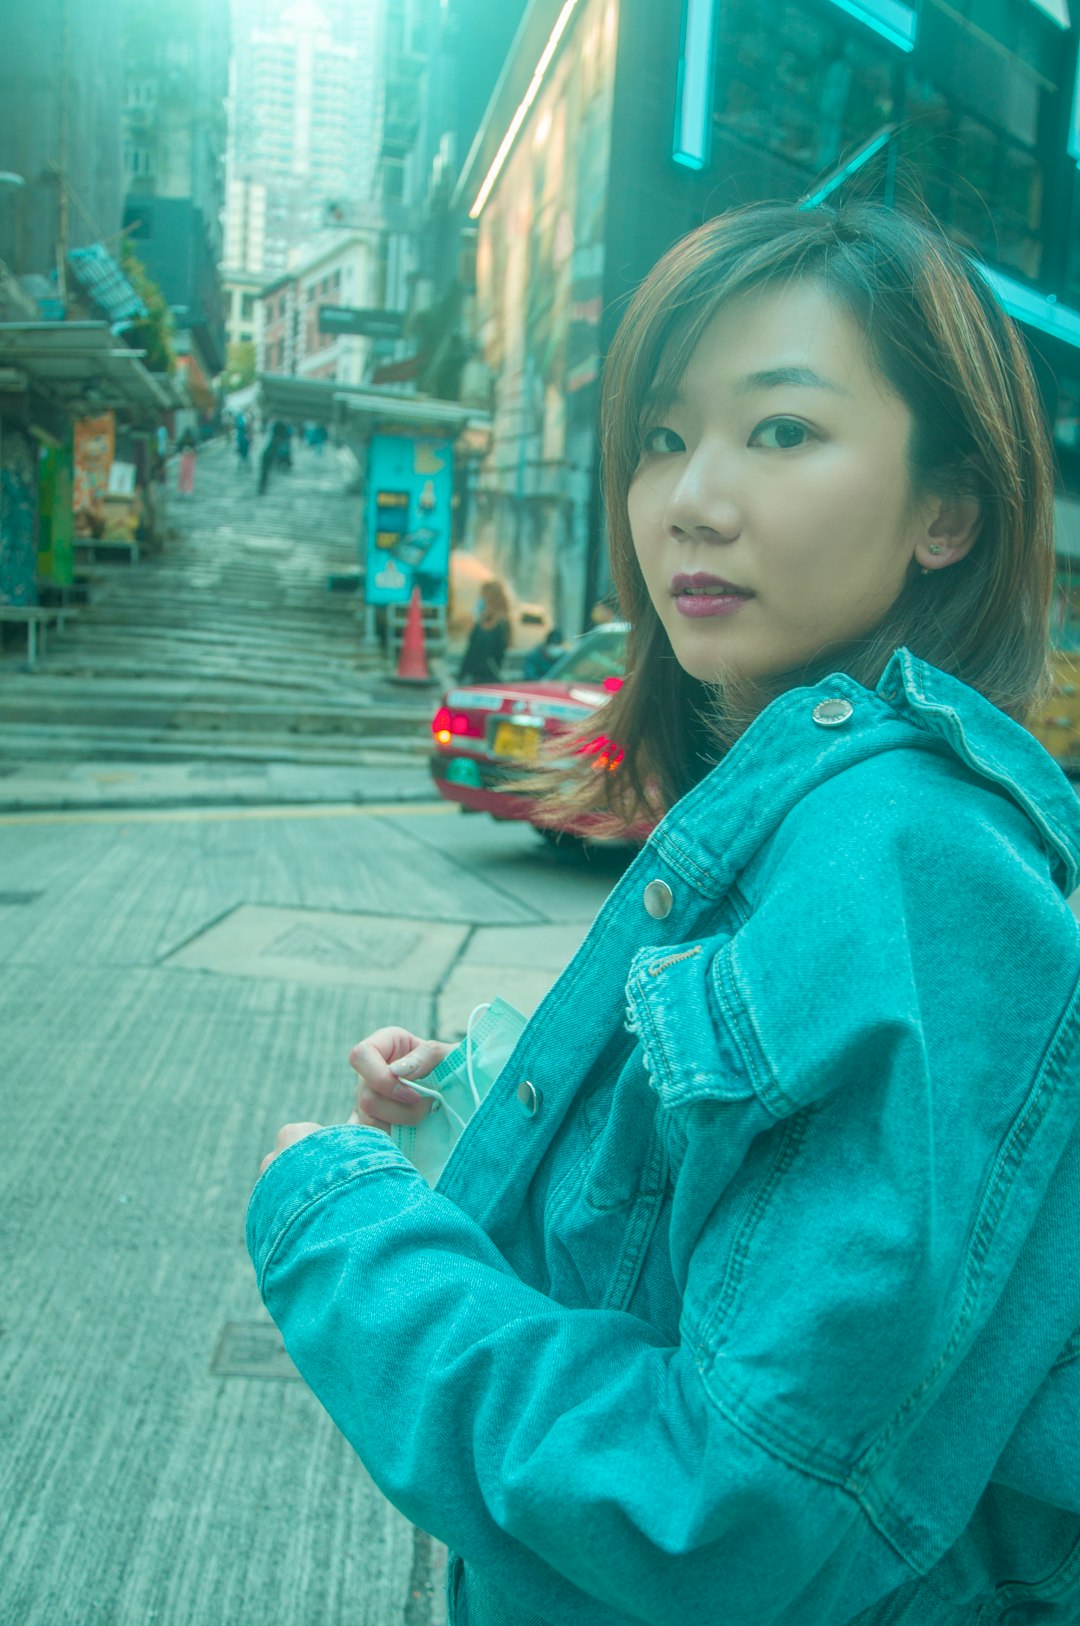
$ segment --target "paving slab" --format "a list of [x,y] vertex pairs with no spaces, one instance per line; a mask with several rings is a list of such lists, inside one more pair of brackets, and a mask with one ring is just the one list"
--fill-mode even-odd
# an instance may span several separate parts
[[342,983],[372,989],[405,989],[431,993],[447,974],[466,941],[469,928],[441,923],[395,921],[369,914],[242,905],[168,957],[164,963],[174,970],[211,972],[219,975],[270,978],[289,982]]

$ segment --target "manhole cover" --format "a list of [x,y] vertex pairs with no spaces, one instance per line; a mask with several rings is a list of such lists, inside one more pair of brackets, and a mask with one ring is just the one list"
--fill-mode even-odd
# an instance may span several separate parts
[[285,1380],[297,1379],[299,1374],[288,1355],[277,1327],[272,1324],[230,1322],[225,1325],[210,1367],[211,1374],[217,1376]]
[[323,964],[352,965],[360,969],[383,967],[396,968],[420,943],[420,933],[405,934],[384,929],[377,931],[362,927],[323,928],[319,930],[302,925],[294,927],[261,950],[261,956],[307,960]]
[[0,906],[14,907],[28,905],[43,896],[43,891],[0,891]]
[[465,944],[469,927],[443,923],[407,923],[375,915],[243,905],[169,956],[165,962],[171,968],[294,982],[339,983],[430,992],[440,985]]

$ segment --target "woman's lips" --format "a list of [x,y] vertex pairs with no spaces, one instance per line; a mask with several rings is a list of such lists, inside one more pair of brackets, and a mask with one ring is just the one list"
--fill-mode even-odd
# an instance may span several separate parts
[[675,607],[680,614],[691,618],[730,615],[745,605],[752,595],[725,593],[719,589],[716,594],[692,593],[675,594]]
[[702,573],[695,575],[677,575],[672,582],[672,591],[676,607],[680,614],[691,618],[732,614],[752,597],[751,593],[723,580]]

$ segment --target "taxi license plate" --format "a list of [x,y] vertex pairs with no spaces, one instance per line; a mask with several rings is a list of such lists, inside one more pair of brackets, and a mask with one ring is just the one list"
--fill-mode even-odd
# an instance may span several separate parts
[[531,759],[537,757],[541,730],[539,729],[503,722],[497,725],[494,736],[492,748],[494,755],[500,756]]

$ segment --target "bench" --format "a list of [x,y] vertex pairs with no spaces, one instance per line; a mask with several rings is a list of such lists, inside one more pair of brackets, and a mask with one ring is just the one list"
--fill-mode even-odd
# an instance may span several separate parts
[[139,563],[139,544],[135,539],[119,538],[93,538],[75,537],[73,547],[76,559],[89,559],[95,563],[99,562],[99,555],[104,554],[115,559],[125,559],[132,564]]
[[37,665],[40,633],[40,654],[45,656],[47,628],[55,622],[62,631],[65,617],[77,613],[69,606],[13,606],[0,604],[0,622],[24,624],[27,630],[27,665],[32,668]]

